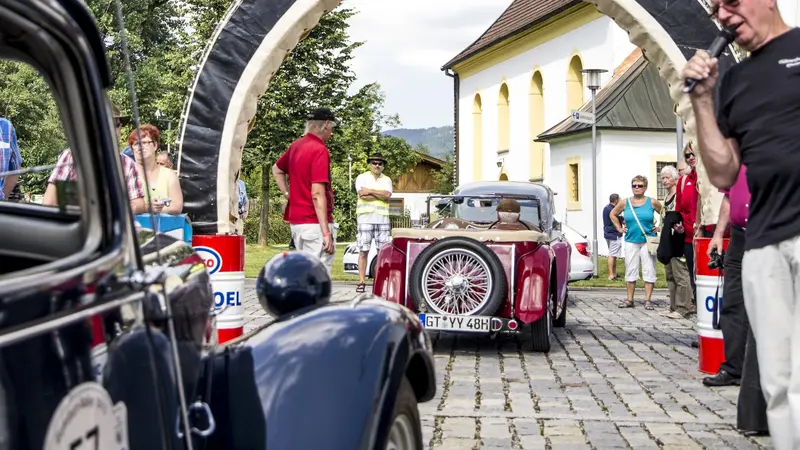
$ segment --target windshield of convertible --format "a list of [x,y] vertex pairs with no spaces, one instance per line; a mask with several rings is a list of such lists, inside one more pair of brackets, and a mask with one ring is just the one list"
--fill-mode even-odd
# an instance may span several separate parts
[[[456,203],[454,206],[453,216],[460,219],[473,222],[484,223],[492,223],[497,221],[497,214],[496,209],[501,198],[475,198],[465,197],[461,203]],[[539,224],[539,219],[538,204],[536,200],[530,199],[516,199],[521,208],[521,213],[520,220],[535,224]]]

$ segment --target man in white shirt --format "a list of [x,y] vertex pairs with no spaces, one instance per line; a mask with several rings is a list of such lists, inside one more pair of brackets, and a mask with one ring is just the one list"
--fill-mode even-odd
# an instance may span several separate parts
[[357,224],[358,228],[357,243],[360,252],[358,265],[359,269],[360,281],[356,291],[361,293],[365,292],[365,282],[367,259],[373,238],[378,249],[390,241],[390,235],[389,200],[392,194],[392,183],[389,177],[382,174],[386,161],[379,152],[367,158],[370,170],[358,176],[355,182],[355,187],[359,197],[357,204]]

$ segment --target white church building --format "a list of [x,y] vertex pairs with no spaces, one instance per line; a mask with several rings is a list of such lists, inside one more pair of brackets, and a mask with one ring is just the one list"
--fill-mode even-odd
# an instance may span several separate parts
[[[516,0],[477,40],[444,66],[445,70],[459,76],[457,111],[459,132],[457,172],[458,183],[483,180],[526,180],[544,182],[556,192],[557,213],[573,228],[591,239],[592,215],[592,197],[591,126],[571,121],[572,110],[592,111],[591,92],[584,84],[583,69],[605,69],[596,97],[597,115],[597,205],[599,211],[606,205],[610,194],[617,193],[622,197],[631,196],[630,181],[635,175],[645,175],[649,181],[648,196],[664,197],[658,173],[665,164],[675,164],[678,153],[677,119],[666,85],[623,30],[591,4],[569,0]],[[598,218],[599,255],[608,254],[602,237],[602,220]]]

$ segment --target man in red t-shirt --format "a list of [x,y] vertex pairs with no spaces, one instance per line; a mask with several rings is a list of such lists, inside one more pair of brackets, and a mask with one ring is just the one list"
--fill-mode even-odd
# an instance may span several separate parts
[[[314,254],[325,264],[330,274],[334,258],[337,226],[333,221],[333,194],[331,186],[330,157],[326,144],[338,122],[331,110],[326,108],[320,108],[313,111],[307,116],[306,133],[303,137],[293,142],[271,169],[279,189],[287,197],[287,204],[283,218],[290,223],[292,238],[297,250]],[[287,174],[291,182],[287,187]]]

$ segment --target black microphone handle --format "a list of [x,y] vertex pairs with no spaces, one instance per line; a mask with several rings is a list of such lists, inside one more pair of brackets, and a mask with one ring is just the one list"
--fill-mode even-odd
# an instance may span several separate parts
[[[736,33],[735,29],[723,28],[718,36],[714,40],[708,50],[708,52],[712,58],[718,58],[729,44],[734,41],[736,37]],[[684,93],[691,93],[695,88],[699,82],[699,80],[691,79],[687,79],[685,83]]]

